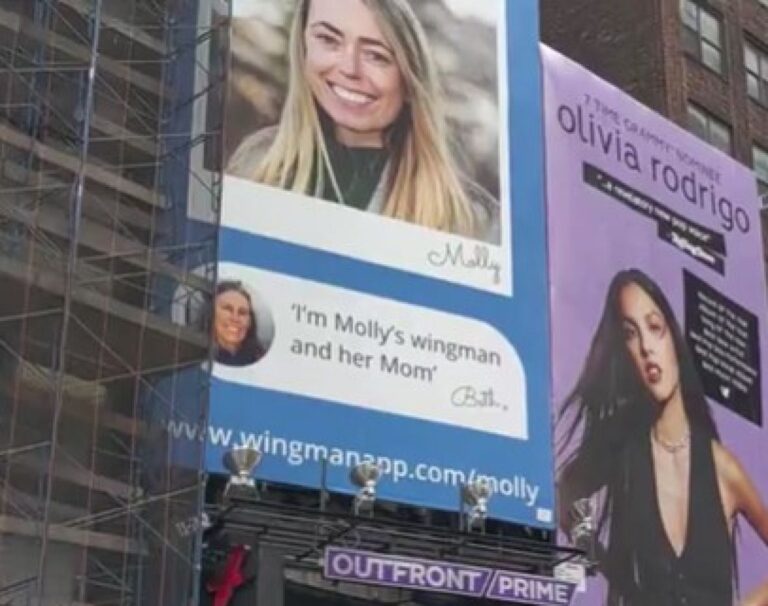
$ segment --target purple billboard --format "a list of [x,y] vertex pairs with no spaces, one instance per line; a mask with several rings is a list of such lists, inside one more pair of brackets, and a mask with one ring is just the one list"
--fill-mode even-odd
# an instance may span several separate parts
[[543,47],[552,320],[553,382],[560,538],[589,548],[596,569],[573,604],[722,606],[732,604],[768,605],[768,429],[766,425],[766,297],[756,181],[749,170],[552,50]]

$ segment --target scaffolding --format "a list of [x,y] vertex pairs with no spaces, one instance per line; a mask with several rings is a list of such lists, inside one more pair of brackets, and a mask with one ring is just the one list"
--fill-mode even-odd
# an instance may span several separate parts
[[209,334],[204,318],[175,313],[190,301],[206,301],[212,291],[216,249],[216,225],[187,221],[189,195],[215,220],[220,185],[216,169],[189,163],[207,147],[217,148],[220,129],[200,127],[198,100],[219,95],[220,79],[203,60],[216,32],[209,18],[211,0],[0,0],[0,605],[178,605],[194,603],[200,548],[196,529],[202,506],[202,440],[179,442],[173,432],[176,420],[204,427],[207,397]]

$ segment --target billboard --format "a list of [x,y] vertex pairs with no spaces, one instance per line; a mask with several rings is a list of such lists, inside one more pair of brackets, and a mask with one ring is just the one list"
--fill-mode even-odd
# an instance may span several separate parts
[[543,47],[551,292],[551,318],[559,525],[567,542],[592,526],[599,533],[594,553],[598,568],[575,604],[732,604],[736,593],[743,597],[762,590],[765,604],[768,552],[768,469],[765,403],[766,301],[756,180],[749,170],[557,53]]
[[[385,474],[377,489],[380,498],[456,510],[460,485],[485,475],[494,490],[489,515],[541,527],[554,527],[548,356],[540,101],[539,73],[537,2],[449,0],[366,2],[362,0],[235,0],[232,4],[229,91],[225,113],[225,171],[221,212],[219,282],[213,308],[217,349],[211,394],[208,467],[220,471],[222,452],[236,444],[253,444],[265,453],[259,477],[316,488],[325,477],[329,489],[350,492],[349,471],[359,460],[378,460]],[[456,48],[454,39],[474,40],[467,48]]]

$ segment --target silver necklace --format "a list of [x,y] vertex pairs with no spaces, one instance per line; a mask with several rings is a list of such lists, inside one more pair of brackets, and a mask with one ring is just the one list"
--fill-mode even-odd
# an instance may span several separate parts
[[690,432],[686,431],[684,435],[680,439],[671,442],[659,437],[655,429],[654,429],[652,433],[654,440],[662,449],[672,454],[679,452],[687,448],[690,443]]

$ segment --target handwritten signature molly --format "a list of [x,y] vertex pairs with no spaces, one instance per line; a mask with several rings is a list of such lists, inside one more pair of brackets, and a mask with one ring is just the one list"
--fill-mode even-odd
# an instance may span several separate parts
[[500,281],[501,264],[491,258],[491,253],[488,247],[480,244],[474,246],[471,252],[466,251],[463,243],[456,244],[446,243],[443,249],[430,251],[427,255],[428,262],[434,266],[439,267],[449,265],[455,267],[459,266],[471,269],[485,270],[491,272],[494,284],[498,284]]
[[465,385],[457,388],[451,393],[451,402],[453,406],[471,408],[499,408],[503,410],[507,410],[507,406],[499,402],[495,398],[493,388],[482,389],[478,389],[472,386]]

